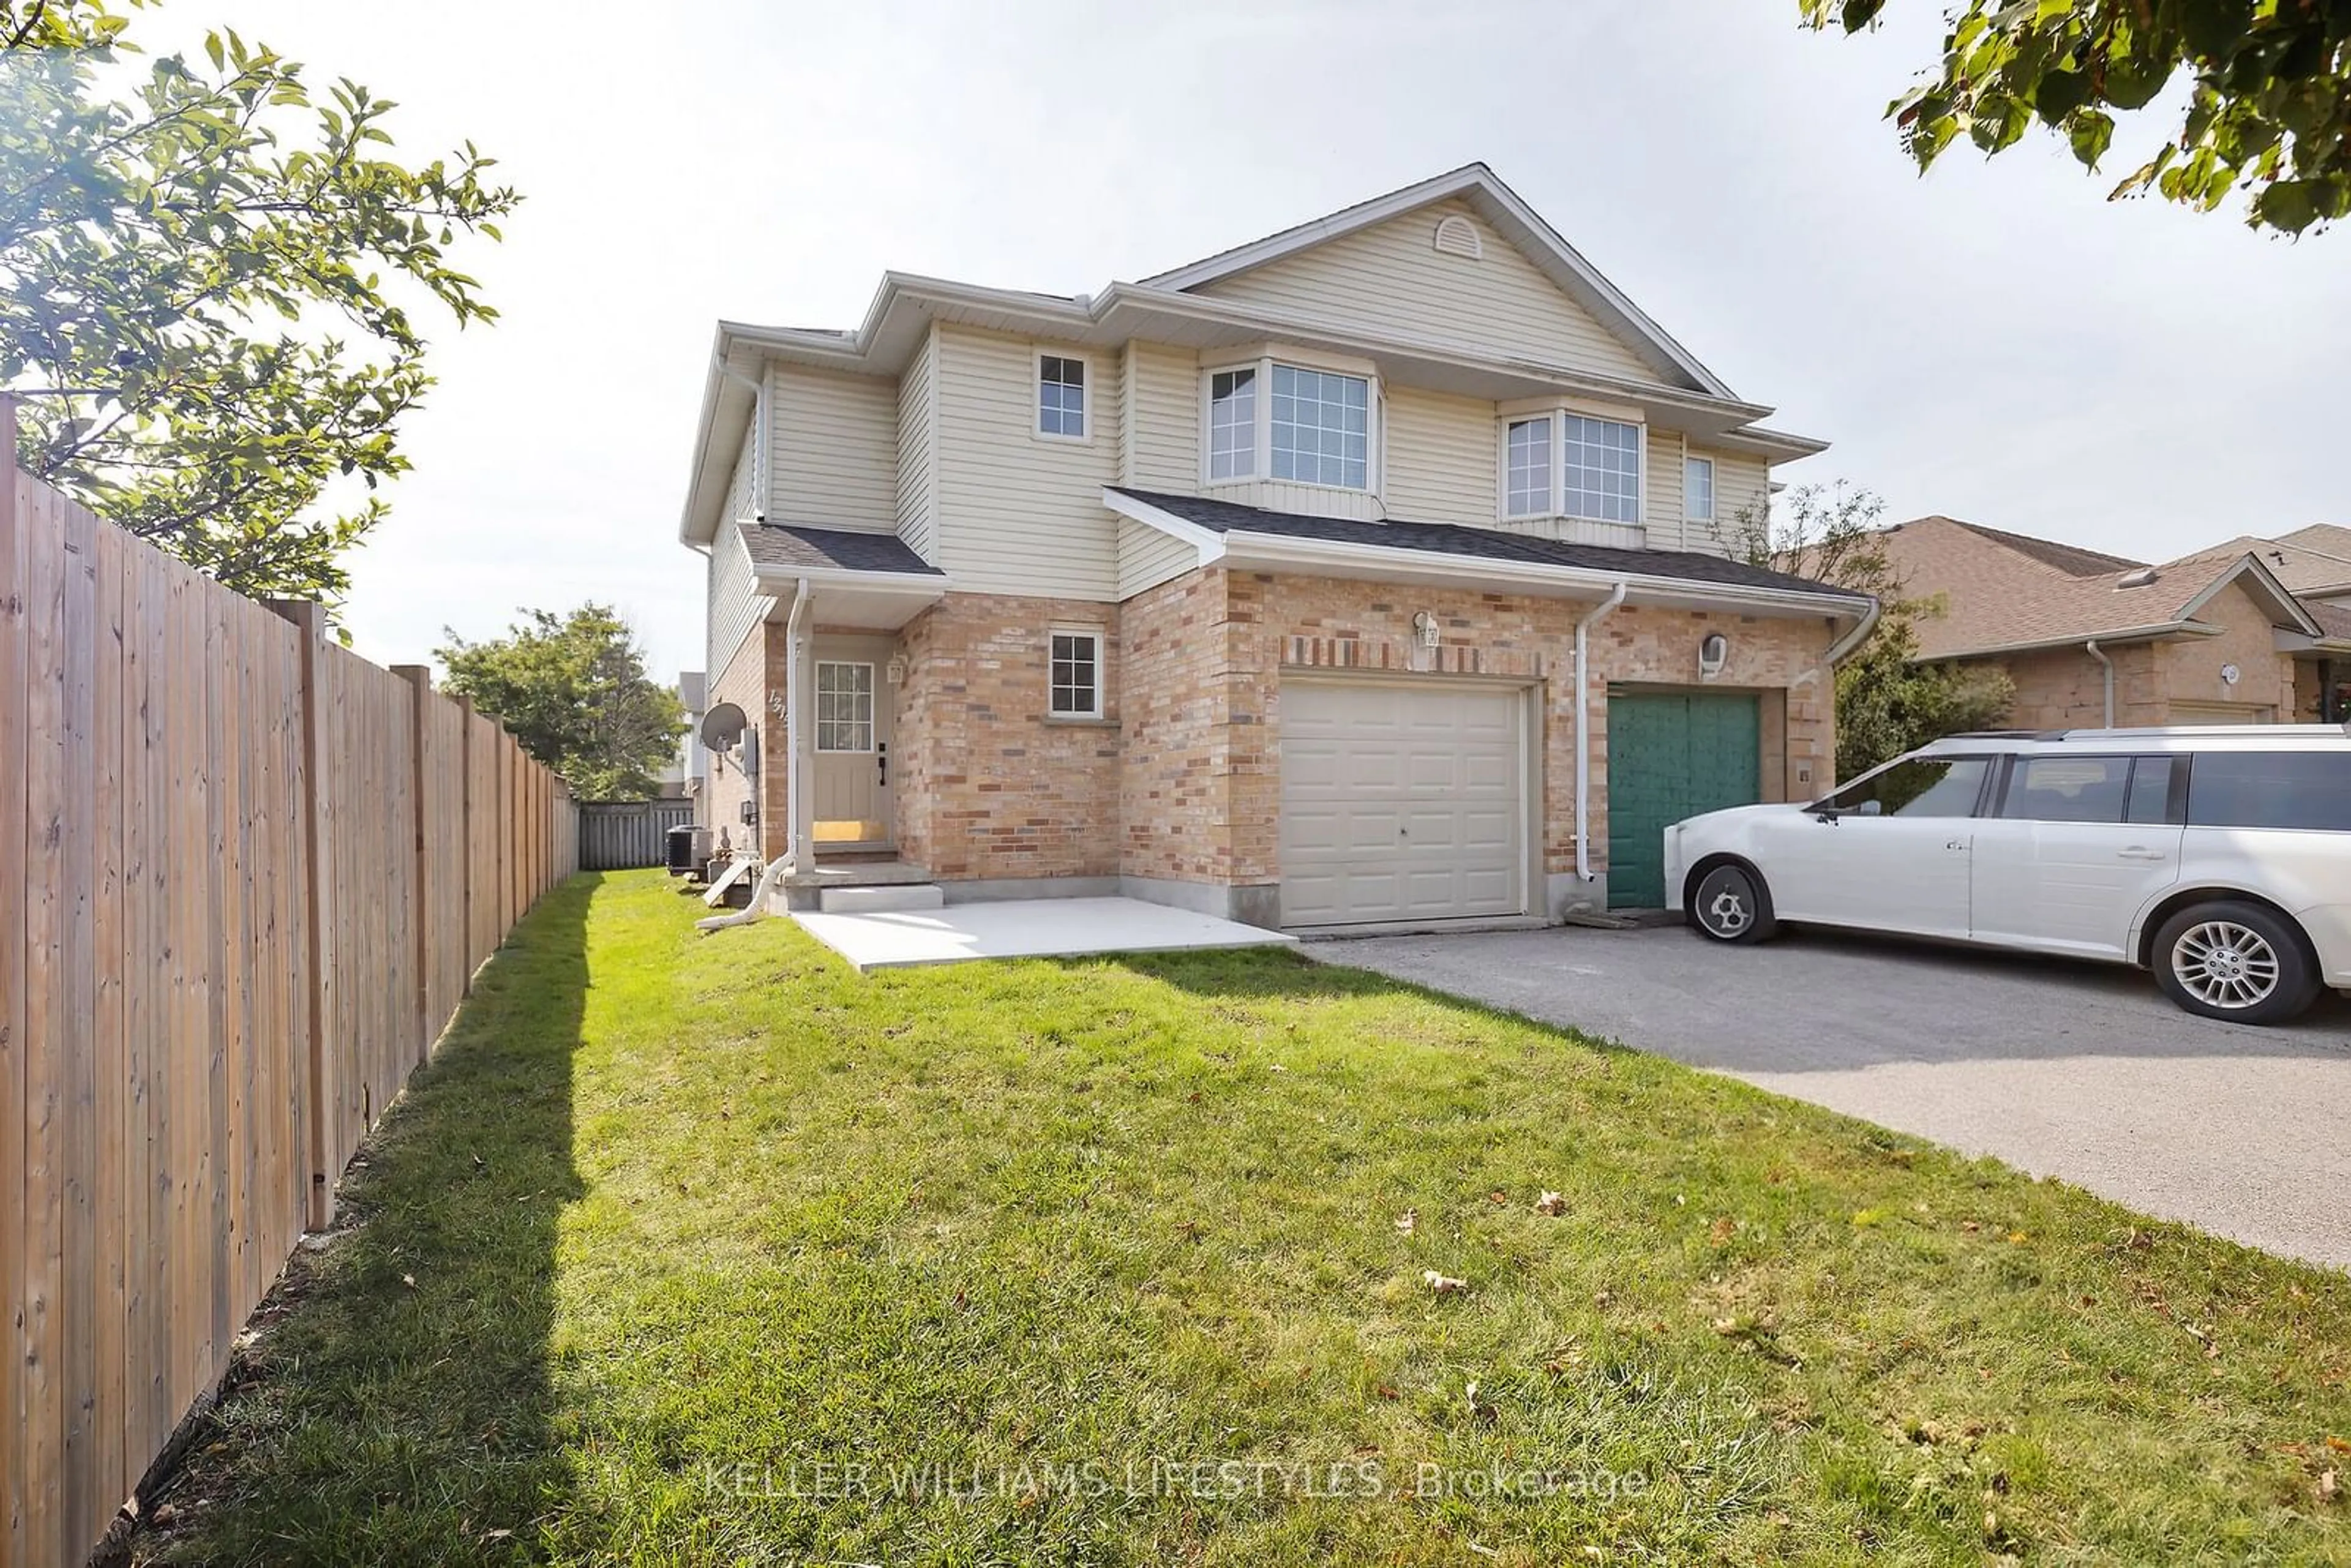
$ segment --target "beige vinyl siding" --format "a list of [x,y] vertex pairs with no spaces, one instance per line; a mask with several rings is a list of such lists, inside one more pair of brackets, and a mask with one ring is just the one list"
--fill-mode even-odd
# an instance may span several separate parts
[[1762,457],[1710,450],[1693,444],[1689,455],[1712,458],[1716,470],[1715,521],[1710,531],[1699,524],[1689,524],[1686,548],[1719,554],[1731,554],[1742,534],[1740,513],[1751,507],[1760,517],[1768,508],[1771,481],[1769,466]]
[[902,376],[898,392],[896,527],[901,537],[925,559],[935,563],[934,476],[936,441],[935,376],[936,335],[935,331],[914,356]]
[[1296,515],[1371,521],[1384,520],[1384,511],[1377,493],[1277,480],[1239,480],[1196,486],[1200,494],[1231,503]]
[[1709,548],[1704,542],[1693,547],[1685,542],[1684,498],[1687,439],[1683,433],[1650,428],[1646,433],[1647,464],[1644,480],[1644,516],[1646,525],[1646,539],[1651,549]]
[[1490,528],[1497,522],[1499,428],[1493,402],[1393,385],[1385,390],[1385,500],[1388,515],[1405,519]]
[[847,375],[795,366],[773,365],[768,374],[772,430],[769,521],[851,530],[896,532],[899,388],[893,380]]
[[[1532,360],[1613,377],[1660,383],[1659,374],[1472,213],[1466,203],[1451,201],[1424,208],[1196,289],[1200,294],[1260,306],[1336,325],[1352,325],[1512,359]],[[1468,218],[1479,231],[1485,256],[1475,261],[1435,252],[1433,241],[1437,223],[1453,214]]]
[[723,522],[707,557],[706,635],[705,669],[725,671],[747,634],[764,615],[765,606],[758,591],[750,558],[738,526],[731,520]]
[[1117,532],[1119,599],[1123,601],[1193,569],[1198,561],[1196,547],[1149,527],[1121,517]]
[[751,519],[758,514],[759,508],[756,494],[758,446],[756,429],[747,429],[731,476],[723,523]]
[[1193,351],[1136,341],[1128,345],[1124,353],[1125,419],[1121,482],[1137,488],[1186,494],[1196,492],[1201,480],[1199,361]]
[[[1119,382],[1114,356],[967,329],[943,327],[936,331],[936,561],[962,591],[1114,601],[1118,591],[1114,519],[1102,503],[1101,487],[1115,480],[1122,443],[1118,399],[1102,394]],[[1087,360],[1091,437],[1081,443],[1036,436],[1036,353],[1040,347]]]

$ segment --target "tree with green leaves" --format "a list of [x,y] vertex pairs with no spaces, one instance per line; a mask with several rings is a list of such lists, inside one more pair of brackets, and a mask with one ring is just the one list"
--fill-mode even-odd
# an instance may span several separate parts
[[2015,698],[2012,680],[2001,670],[1919,662],[1917,623],[1946,612],[1940,599],[1912,597],[1896,570],[1879,527],[1884,501],[1867,490],[1838,480],[1832,486],[1804,486],[1786,493],[1784,511],[1762,505],[1740,510],[1734,520],[1738,538],[1750,562],[1876,596],[1881,615],[1871,635],[1835,671],[1838,775],[1846,779],[1945,735],[1993,727],[2004,719]]
[[445,670],[443,690],[470,699],[477,709],[497,718],[528,753],[561,776],[579,800],[642,800],[656,794],[655,772],[671,758],[686,727],[685,712],[675,692],[651,680],[632,631],[611,607],[590,602],[565,615],[534,610],[504,638],[473,643],[444,629],[450,644],[434,652]]
[[434,305],[462,327],[496,315],[450,252],[467,235],[494,239],[517,194],[485,182],[491,162],[474,149],[412,169],[390,157],[389,101],[346,78],[315,98],[299,65],[225,30],[208,36],[201,60],[171,55],[140,64],[120,13],[87,0],[0,0],[0,383],[21,396],[20,463],[119,525],[249,594],[336,598],[348,585],[340,558],[385,516],[378,486],[407,468],[397,429],[433,383],[414,306]]
[[[2252,225],[2296,234],[2351,214],[2351,5],[2341,0],[1970,0],[1950,12],[1938,70],[1888,107],[1907,152],[1924,170],[1962,134],[1989,154],[2017,143],[2036,120],[2067,139],[2076,157],[2095,172],[2116,134],[2116,114],[2146,109],[2184,76],[2187,96],[2180,127],[2114,189],[2114,199],[2148,192],[2209,212],[2242,190]],[[1878,19],[1886,0],[1797,0],[1807,26],[1856,32]]]

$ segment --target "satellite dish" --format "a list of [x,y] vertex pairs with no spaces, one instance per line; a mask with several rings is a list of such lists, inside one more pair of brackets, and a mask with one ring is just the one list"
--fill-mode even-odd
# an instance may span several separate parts
[[739,742],[747,726],[747,719],[744,712],[737,704],[722,702],[710,708],[702,717],[699,733],[704,745],[714,751],[728,752]]

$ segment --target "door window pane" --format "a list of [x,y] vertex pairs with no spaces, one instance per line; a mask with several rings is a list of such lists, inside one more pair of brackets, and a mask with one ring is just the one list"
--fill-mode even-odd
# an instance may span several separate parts
[[2190,766],[2187,821],[2189,826],[2351,831],[2351,750],[2272,753],[2212,751],[2196,754]]
[[2039,755],[2019,758],[2011,773],[2001,814],[2006,818],[2053,822],[2117,823],[2123,820],[2126,799],[2130,790],[2131,758]]
[[820,662],[816,665],[815,745],[819,752],[871,752],[873,748],[874,693],[873,666],[868,664]]
[[1856,810],[1874,801],[1881,814],[1925,818],[1973,816],[1991,760],[1987,757],[1916,758],[1896,764],[1841,789],[1824,803],[1844,810]]

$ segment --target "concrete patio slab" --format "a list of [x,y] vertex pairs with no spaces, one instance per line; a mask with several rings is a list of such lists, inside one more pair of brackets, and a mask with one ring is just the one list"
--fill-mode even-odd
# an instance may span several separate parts
[[1002,958],[1226,948],[1295,944],[1290,936],[1205,915],[1124,897],[1025,900],[961,904],[931,910],[861,913],[794,912],[790,917],[862,973],[877,969]]

